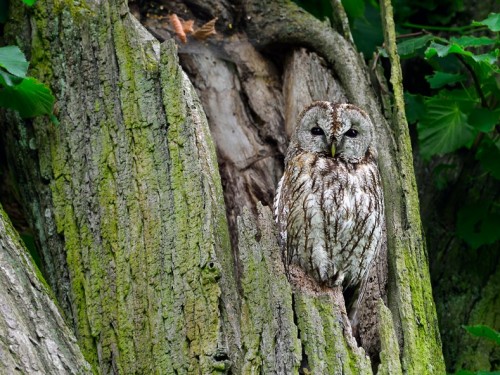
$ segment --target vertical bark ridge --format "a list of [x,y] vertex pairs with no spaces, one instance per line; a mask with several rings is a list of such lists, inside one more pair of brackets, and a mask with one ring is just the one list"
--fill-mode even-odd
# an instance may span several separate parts
[[401,204],[401,226],[403,237],[391,239],[395,242],[389,261],[395,277],[391,305],[397,307],[401,326],[402,348],[402,366],[404,371],[411,374],[438,373],[444,373],[445,369],[435,305],[433,299],[426,248],[420,216],[418,194],[415,177],[409,132],[405,112],[401,69],[397,52],[395,29],[392,6],[390,0],[384,0],[381,5],[385,42],[388,50],[391,63],[391,76],[390,80],[394,91],[392,127],[398,147],[396,158],[400,167],[401,185],[403,194]]
[[0,291],[0,354],[0,371],[5,374],[24,373],[77,374],[92,374],[91,367],[85,360],[77,344],[74,335],[66,325],[53,299],[53,295],[5,213],[0,204]]
[[243,214],[238,218],[239,240],[239,250],[242,267],[242,301],[241,320],[242,342],[245,354],[241,374],[297,374],[301,357],[301,346],[293,316],[292,299],[292,291],[285,275],[271,212],[268,208],[258,204],[258,214],[257,219],[248,209],[244,209]]
[[36,70],[32,73],[51,84],[58,101],[60,126],[56,128],[39,119],[34,122],[40,172],[48,181],[53,208],[49,203],[45,215],[53,218],[66,265],[48,252],[44,262],[54,269],[66,269],[69,275],[66,281],[54,277],[54,284],[67,283],[58,288],[69,301],[67,313],[72,322],[84,354],[95,370],[104,373],[171,373],[210,372],[229,368],[229,356],[237,357],[239,351],[234,348],[238,335],[234,310],[238,310],[229,238],[215,153],[205,116],[191,84],[178,65],[175,47],[166,45],[160,57],[160,44],[129,14],[125,1],[81,2],[50,1],[35,6],[32,18],[31,48]]
[[[369,359],[353,340],[339,306],[341,297],[292,288],[286,281],[274,232],[274,223],[269,210],[255,206],[259,199],[271,203],[286,141],[281,118],[294,119],[294,76],[284,78],[290,86],[280,94],[274,69],[247,41],[245,47],[228,45],[237,52],[218,72],[241,70],[234,86],[235,104],[251,131],[240,139],[245,154],[224,146],[225,133],[238,128],[237,116],[217,118],[220,102],[207,111],[219,149],[229,153],[230,164],[221,163],[221,171],[230,170],[229,188],[236,192],[229,220],[239,219],[241,282],[238,290],[215,151],[203,109],[188,79],[179,66],[173,41],[160,45],[129,13],[125,0],[89,1],[49,0],[35,7],[31,16],[31,43],[33,74],[51,84],[58,99],[60,127],[53,128],[40,118],[17,129],[19,150],[36,168],[24,181],[36,180],[27,190],[46,196],[30,208],[32,217],[42,216],[37,229],[43,245],[47,269],[54,271],[53,283],[73,324],[84,353],[95,370],[104,373],[197,373],[230,372],[297,373],[301,364],[313,372],[371,373]],[[311,98],[333,100],[322,95],[346,99],[368,110],[376,123],[381,171],[385,186],[391,270],[390,302],[393,318],[383,313],[382,349],[394,344],[393,326],[402,342],[405,373],[438,373],[440,363],[432,308],[427,305],[430,291],[427,285],[426,261],[411,181],[403,183],[411,169],[406,132],[398,132],[394,139],[368,83],[364,66],[350,42],[285,0],[271,3],[254,0],[242,2],[251,19],[246,18],[249,36],[259,47],[296,43],[317,50],[344,86],[338,90],[329,80],[317,96],[316,88],[307,87]],[[436,349],[436,366],[426,368],[418,350],[427,353]],[[246,66],[235,55],[259,56]],[[410,295],[398,291],[400,284],[411,291]],[[224,87],[220,88],[220,101],[227,99]],[[281,102],[287,103],[287,114],[281,113]],[[405,163],[400,177],[397,162]],[[213,99],[208,92],[203,104]],[[25,194],[27,203],[33,195]]]

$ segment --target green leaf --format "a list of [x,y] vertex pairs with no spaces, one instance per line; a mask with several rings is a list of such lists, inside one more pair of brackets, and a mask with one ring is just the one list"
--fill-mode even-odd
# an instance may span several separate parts
[[464,50],[461,46],[455,43],[443,45],[435,42],[431,42],[431,43],[425,52],[425,57],[428,59],[436,55],[436,53],[438,57],[444,57],[448,55],[453,53],[462,55],[467,56],[475,56],[472,52]]
[[500,50],[496,49],[488,53],[477,55],[474,54],[470,55],[473,60],[479,63],[481,62],[485,62],[489,65],[496,65]]
[[492,340],[498,344],[499,346],[500,344],[500,333],[497,331],[487,326],[483,325],[475,325],[473,326],[463,326],[464,330],[465,329],[474,336],[479,337],[483,337]]
[[408,123],[415,123],[424,116],[425,112],[424,97],[420,95],[414,95],[406,91],[404,94],[405,105],[405,109]]
[[16,46],[8,46],[0,48],[0,66],[12,74],[24,78],[26,75],[29,64],[21,50]]
[[458,236],[464,240],[472,249],[476,249],[483,245],[492,244],[499,240],[500,240],[500,231],[497,229],[500,228],[500,214],[494,211],[494,206],[489,201],[480,201],[462,206],[458,211],[456,228]]
[[380,10],[375,8],[372,3],[366,3],[364,17],[354,19],[351,29],[352,35],[357,47],[367,58],[372,56],[373,52],[383,43],[383,34],[380,14]]
[[478,108],[472,110],[469,116],[469,123],[475,128],[481,131],[486,133],[492,131],[495,126],[499,124],[500,116],[500,109],[491,110],[483,108]]
[[486,37],[484,37],[460,36],[462,37],[451,37],[450,40],[451,42],[459,45],[463,47],[475,47],[495,44],[498,42],[494,39],[493,39]]
[[470,147],[475,137],[474,129],[467,123],[467,115],[461,110],[461,103],[454,99],[450,99],[436,96],[426,100],[425,105],[426,112],[424,117],[420,120],[417,127],[419,135],[420,151],[424,159],[428,159],[432,156],[438,154],[442,154],[454,151],[462,147]]
[[481,143],[479,148],[476,154],[476,158],[481,164],[482,168],[492,176],[498,180],[500,180],[500,139],[495,142],[491,138],[486,137]]
[[492,13],[484,20],[479,22],[475,21],[474,20],[473,25],[477,26],[484,25],[488,27],[492,31],[496,32],[500,31],[500,14],[498,13]]
[[30,6],[34,5],[34,3],[38,0],[22,0],[26,5]]
[[22,82],[23,78],[21,78],[11,74],[0,68],[0,85],[3,86],[14,86]]
[[0,106],[6,108],[10,108],[18,111],[23,118],[33,117],[38,115],[51,114],[55,98],[53,96],[49,88],[33,78],[25,78],[20,84],[13,86],[7,86],[0,90]]
[[443,99],[452,100],[456,101],[461,109],[463,113],[468,113],[480,103],[480,101],[474,88],[467,89],[463,89],[449,90],[442,89],[435,98]]
[[432,42],[426,50],[424,54],[427,59],[429,59],[435,55],[437,54],[440,57],[446,56],[448,53],[450,46],[451,45],[445,45],[434,42]]
[[408,39],[402,42],[397,44],[398,54],[402,57],[408,57],[413,55],[417,51],[422,48],[426,46],[429,41],[433,39],[433,36],[427,34],[422,36],[414,38]]
[[349,18],[352,19],[359,18],[363,16],[365,12],[365,4],[364,0],[342,0],[342,4]]
[[433,75],[425,76],[426,79],[429,83],[431,88],[435,89],[440,88],[446,85],[456,83],[466,79],[466,76],[462,74],[445,73],[445,72],[436,71]]

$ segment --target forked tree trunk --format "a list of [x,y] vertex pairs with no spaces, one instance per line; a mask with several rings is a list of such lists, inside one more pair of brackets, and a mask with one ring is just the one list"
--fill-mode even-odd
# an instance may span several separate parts
[[[386,118],[368,79],[367,69],[351,42],[340,3],[334,16],[338,31],[312,17],[288,1],[247,1],[231,4],[223,0],[174,2],[152,5],[141,1],[133,11],[156,37],[166,40],[160,44],[130,13],[125,0],[93,1],[46,0],[28,12],[12,9],[14,20],[5,28],[7,40],[17,40],[30,55],[34,75],[50,84],[56,96],[60,126],[56,127],[41,119],[20,123],[11,114],[5,127],[9,161],[41,251],[47,277],[84,354],[96,373],[200,373],[265,374],[320,373],[370,374],[377,371],[381,374],[442,374],[444,367],[420,221],[409,140],[398,91],[398,65],[393,70],[396,98],[392,115]],[[375,122],[380,166],[385,193],[387,245],[371,275],[372,283],[359,320],[361,348],[353,337],[339,291],[314,292],[289,283],[281,261],[270,207],[281,170],[287,139],[299,111],[312,100],[349,101],[367,110]],[[219,16],[216,26],[219,35],[204,42],[191,41],[179,50],[186,75],[179,64],[173,33],[164,20],[172,11],[199,24]],[[388,37],[389,51],[395,42]]]

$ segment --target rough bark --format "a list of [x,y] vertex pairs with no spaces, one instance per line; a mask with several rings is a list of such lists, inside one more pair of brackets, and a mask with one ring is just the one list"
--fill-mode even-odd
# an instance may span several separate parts
[[0,204],[0,291],[0,359],[0,369],[3,374],[32,374],[36,373],[57,374],[92,374],[91,367],[85,360],[76,342],[76,338],[64,321],[53,299],[53,295],[10,222]]
[[[44,252],[45,268],[57,270],[53,280],[59,300],[68,301],[65,312],[72,324],[83,352],[95,371],[103,373],[150,373],[156,370],[185,373],[199,370],[204,373],[226,366],[228,345],[236,345],[237,334],[232,333],[237,315],[231,312],[236,301],[233,264],[215,155],[204,114],[191,85],[178,65],[174,43],[161,46],[127,11],[125,3],[47,3],[36,8],[32,18],[32,59],[42,79],[53,79],[52,87],[58,99],[60,126],[56,128],[39,119],[10,130],[11,155],[26,184],[20,186],[26,201],[36,196],[39,182],[30,173],[40,169],[50,192],[41,203],[44,221],[35,227]],[[30,152],[26,137],[39,146],[35,153]],[[50,233],[58,245],[53,247],[46,240]],[[43,59],[34,55],[40,53],[39,44],[44,44]],[[43,66],[50,68],[50,76],[42,76]],[[48,249],[62,253],[59,257],[52,257]],[[27,169],[31,155],[37,159]],[[220,312],[221,297],[227,301]],[[234,339],[228,342],[222,331]]]
[[[442,374],[443,365],[422,237],[407,130],[400,121],[387,121],[370,86],[363,61],[348,39],[287,1],[243,1],[240,8],[222,1],[165,3],[165,14],[173,10],[187,18],[197,16],[199,24],[218,15],[224,34],[213,42],[188,44],[180,49],[181,60],[195,87],[179,66],[171,32],[160,17],[142,20],[156,36],[167,39],[161,46],[129,12],[125,0],[72,2],[48,0],[28,15],[19,12],[6,32],[12,39],[18,29],[29,31],[18,40],[31,55],[35,75],[51,84],[58,101],[60,126],[55,128],[42,119],[18,124],[10,117],[6,144],[12,168],[18,175],[20,189],[28,213],[55,291],[78,338],[84,354],[97,373],[323,373],[370,374],[376,366],[378,346],[382,348],[380,372],[401,368],[405,374]],[[301,287],[287,280],[281,262],[270,210],[257,204],[271,205],[291,126],[302,106],[312,99],[348,101],[365,108],[375,121],[380,164],[386,200],[389,270],[387,291],[374,270],[374,283],[382,289],[371,294],[370,311],[381,330],[377,338],[363,345],[376,362],[372,362],[353,338],[340,291]],[[392,315],[380,305],[386,295]],[[266,57],[275,48],[280,59]],[[238,25],[237,32],[231,31],[229,25]],[[401,363],[395,348],[400,345]]]
[[[405,235],[402,239],[394,238],[396,249],[393,254],[389,253],[390,265],[394,269],[390,272],[394,277],[393,282],[395,286],[397,298],[391,302],[397,304],[401,322],[403,344],[402,349],[402,367],[404,372],[415,373],[444,373],[445,371],[435,307],[433,300],[425,241],[420,217],[418,195],[414,170],[409,132],[405,114],[404,105],[401,66],[397,52],[395,30],[392,7],[390,0],[385,0],[381,3],[384,31],[384,36],[391,63],[391,76],[390,80],[394,91],[394,100],[391,121],[398,149],[396,153],[401,181],[401,191],[403,198],[400,202],[403,215],[400,219],[398,227],[402,232],[392,232],[388,227],[389,237],[400,233]],[[392,247],[389,240],[388,247],[390,252]],[[421,358],[415,362],[416,355]],[[389,300],[390,307],[394,308]]]

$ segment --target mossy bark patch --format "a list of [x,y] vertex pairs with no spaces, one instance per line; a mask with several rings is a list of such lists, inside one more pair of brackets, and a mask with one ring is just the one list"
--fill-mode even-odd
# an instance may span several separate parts
[[[237,260],[231,252],[224,204],[215,153],[205,116],[191,84],[179,65],[173,40],[160,45],[128,12],[127,2],[121,0],[72,2],[50,0],[37,5],[30,18],[32,28],[24,46],[32,46],[35,67],[34,74],[50,83],[58,101],[60,127],[49,126],[42,118],[17,128],[10,157],[20,161],[17,170],[24,179],[31,215],[41,243],[50,280],[87,357],[96,372],[109,373],[273,373],[322,372],[371,373],[369,360],[350,336],[347,319],[339,309],[339,301],[328,293],[316,294],[290,286],[285,276],[275,236],[273,219],[268,209],[252,206],[239,217]],[[366,109],[375,122],[381,174],[384,185],[390,267],[388,304],[393,314],[382,316],[382,348],[390,348],[397,340],[400,345],[403,373],[438,373],[441,368],[439,343],[418,211],[407,128],[391,128],[381,111],[367,79],[364,63],[349,41],[287,0],[269,2],[250,0],[241,4],[252,20],[243,26],[257,46],[306,46],[318,52],[342,83],[347,100]],[[252,165],[269,156],[265,151],[247,165],[250,173],[235,177],[235,189],[247,187],[265,174],[252,171]],[[263,135],[261,111],[242,108],[252,124]],[[246,75],[253,70],[240,69],[238,58],[231,62]],[[229,210],[242,202],[230,202]],[[272,146],[272,138],[261,138]],[[392,352],[387,361],[397,360]],[[23,158],[12,157],[19,151]]]
[[[67,314],[84,353],[97,373],[208,373],[228,370],[228,362],[219,360],[220,354],[228,351],[222,319],[230,319],[221,312],[221,295],[235,293],[235,283],[231,269],[233,262],[215,153],[205,116],[190,82],[179,67],[175,48],[164,48],[160,64],[160,44],[129,14],[126,2],[120,1],[75,3],[60,1],[49,1],[35,7],[31,18],[34,26],[30,40],[36,75],[51,84],[58,101],[60,126],[55,129],[40,119],[35,125],[41,171],[50,186],[51,200],[46,215],[52,216],[62,252],[57,257],[47,256],[44,261],[68,276],[57,298],[69,300]],[[52,283],[64,283],[63,278],[55,277]]]
[[398,160],[403,195],[401,205],[398,210],[404,215],[405,225],[402,229],[401,236],[389,238],[389,264],[395,279],[392,283],[395,287],[390,297],[390,306],[397,305],[398,314],[396,318],[402,343],[402,368],[405,374],[441,374],[445,372],[436,312],[432,294],[428,264],[420,217],[418,194],[415,179],[408,126],[405,115],[401,69],[397,52],[392,6],[389,0],[384,0],[381,7],[386,45],[391,63],[391,82],[394,92],[393,116],[391,125],[398,145],[397,162]]
[[41,276],[29,254],[0,204],[0,291],[0,331],[1,335],[0,344],[0,372],[4,374],[22,373],[26,374],[38,372],[54,374],[92,374],[91,367],[85,360],[77,344],[74,335],[64,321],[51,295],[50,290]]

